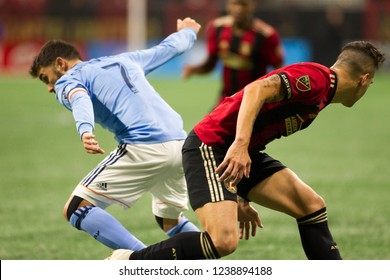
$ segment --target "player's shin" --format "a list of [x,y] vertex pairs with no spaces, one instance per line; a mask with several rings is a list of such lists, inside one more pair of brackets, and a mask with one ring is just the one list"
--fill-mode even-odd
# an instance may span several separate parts
[[166,259],[173,260],[177,259],[180,260],[214,259],[221,258],[216,250],[210,237],[206,232],[186,232],[184,233],[180,233],[166,240],[148,247],[142,250],[133,252],[130,256],[130,260],[162,260]]
[[139,250],[145,248],[146,246],[121,225],[118,220],[117,220],[107,212],[98,207],[85,206],[78,209],[70,216],[70,224],[76,228],[84,231],[88,233],[97,240],[112,249],[122,249]]
[[338,247],[333,238],[328,227],[327,218],[327,214],[326,207],[316,212],[307,216],[297,219],[298,226],[301,238],[301,241],[305,252],[308,259],[317,260],[340,260],[341,258]]
[[166,234],[171,237],[176,234],[178,233],[185,232],[200,232],[200,230],[184,216],[181,216],[183,217],[179,220],[178,224],[168,231],[167,230]]

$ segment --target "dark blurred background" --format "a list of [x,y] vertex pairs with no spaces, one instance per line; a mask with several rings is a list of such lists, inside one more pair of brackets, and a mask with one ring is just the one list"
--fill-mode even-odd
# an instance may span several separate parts
[[[127,38],[132,37],[130,24],[137,25],[134,30],[144,30],[145,46],[153,44],[175,30],[176,18],[193,17],[205,27],[208,21],[224,13],[225,1],[221,0],[0,0],[0,72],[15,73],[24,73],[42,44],[49,39],[64,39],[76,44],[81,50],[84,59],[125,51],[132,47]],[[343,43],[351,40],[362,39],[374,41],[388,54],[390,53],[390,0],[258,0],[256,15],[277,28],[283,40],[288,63],[299,61],[314,61],[331,66]],[[144,20],[129,21],[128,6],[135,2],[144,3],[145,15]],[[199,34],[199,43],[201,46],[205,28]],[[390,69],[389,60],[384,68]],[[203,49],[199,47],[198,58]]]

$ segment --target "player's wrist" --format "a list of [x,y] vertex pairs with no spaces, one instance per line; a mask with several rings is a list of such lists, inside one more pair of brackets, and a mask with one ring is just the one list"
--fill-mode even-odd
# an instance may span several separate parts
[[239,204],[248,205],[249,205],[249,201],[244,198],[243,198],[239,196],[237,196],[237,201]]

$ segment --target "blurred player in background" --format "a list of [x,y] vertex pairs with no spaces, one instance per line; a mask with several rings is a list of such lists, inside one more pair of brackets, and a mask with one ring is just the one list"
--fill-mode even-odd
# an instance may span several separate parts
[[144,248],[145,245],[124,228],[114,217],[103,209],[115,203],[127,208],[132,207],[142,195],[148,192],[152,193],[152,210],[159,225],[170,237],[178,232],[197,231],[199,229],[181,214],[187,209],[187,192],[182,165],[181,149],[186,135],[181,117],[163,100],[146,79],[145,75],[193,46],[200,28],[200,24],[189,18],[177,21],[177,32],[170,35],[158,45],[152,48],[83,62],[77,50],[70,44],[57,40],[48,41],[34,60],[30,70],[31,75],[38,78],[47,85],[48,91],[54,93],[59,103],[72,111],[82,143],[86,151],[91,154],[103,154],[104,150],[100,146],[93,133],[95,122],[114,133],[119,145],[78,184],[65,206],[64,214],[73,227],[86,232],[105,245],[113,249],[124,248],[135,250]]
[[[249,238],[249,234],[256,235],[256,227],[263,227],[257,212],[251,205],[249,201],[286,214],[296,219],[303,248],[308,259],[341,259],[338,247],[329,230],[326,205],[324,199],[305,183],[290,169],[264,152],[266,145],[277,138],[288,136],[309,126],[323,109],[331,103],[338,103],[351,108],[366,92],[373,81],[377,69],[383,64],[384,56],[371,42],[355,41],[344,46],[335,63],[329,68],[319,64],[309,62],[294,64],[276,70],[247,85],[244,89],[225,99],[215,109],[196,125],[185,141],[183,148],[183,163],[191,205],[202,224],[204,232],[182,233],[140,251],[118,250],[111,255],[110,259],[206,259],[223,257],[235,251],[240,237]],[[237,228],[237,219],[240,223],[240,232]],[[339,145],[344,143],[332,143]]]
[[186,65],[183,70],[182,74],[184,78],[188,78],[195,74],[203,74],[211,72],[216,66],[219,59],[223,64],[222,74],[222,88],[220,98],[220,102],[225,96],[230,96],[240,90],[245,86],[259,77],[265,75],[269,67],[274,68],[278,68],[282,66],[284,58],[283,50],[280,37],[274,28],[260,19],[254,17],[255,4],[255,0],[226,0],[226,5],[227,15],[216,19],[208,24],[207,33],[207,58],[201,65]]

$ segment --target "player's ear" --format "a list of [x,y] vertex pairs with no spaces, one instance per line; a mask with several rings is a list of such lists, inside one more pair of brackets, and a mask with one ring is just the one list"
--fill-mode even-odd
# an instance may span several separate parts
[[364,85],[369,79],[370,78],[370,74],[368,73],[364,73],[366,74],[362,74],[360,77],[359,85],[360,83],[360,85]]
[[55,60],[54,66],[57,71],[61,72],[65,72],[67,69],[67,61],[61,57],[57,57]]

